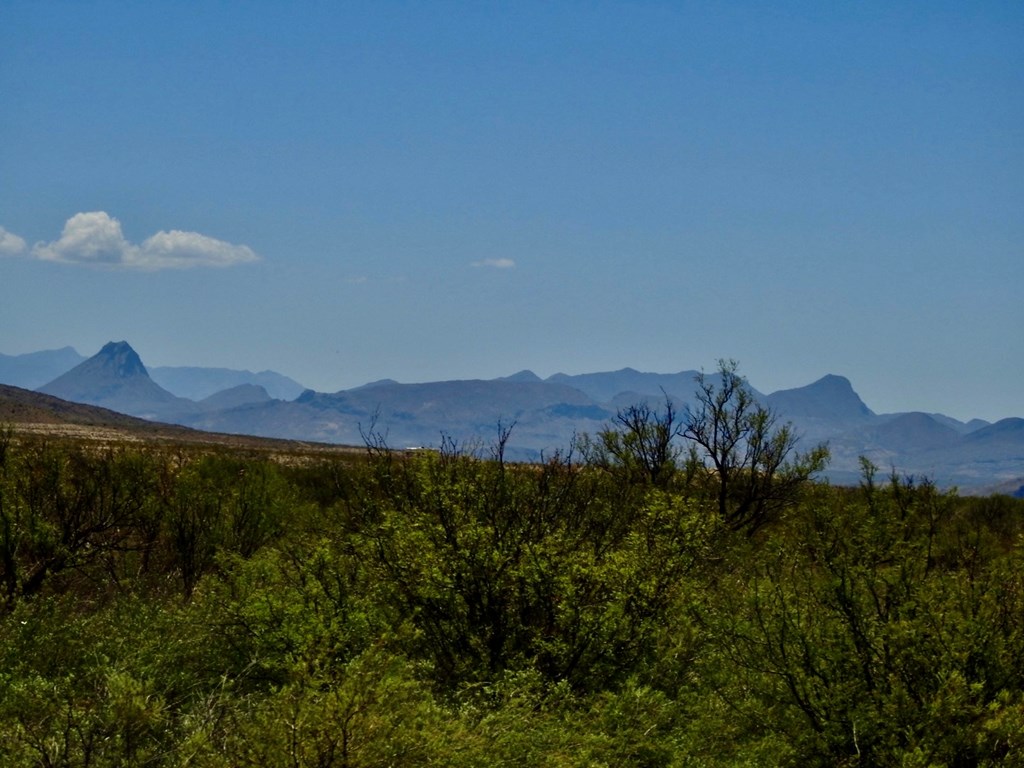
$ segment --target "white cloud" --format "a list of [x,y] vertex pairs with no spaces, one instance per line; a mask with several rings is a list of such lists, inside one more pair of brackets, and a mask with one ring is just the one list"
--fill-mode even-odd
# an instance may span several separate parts
[[15,256],[24,253],[27,247],[24,239],[6,230],[4,227],[0,226],[0,256]]
[[170,268],[184,268],[194,266],[224,267],[258,260],[257,255],[246,245],[236,245],[197,233],[177,230],[159,232],[143,242],[138,253],[138,265],[143,268],[153,269]]
[[116,265],[132,261],[134,247],[123,237],[120,222],[104,212],[78,213],[66,221],[60,240],[48,244],[38,243],[33,248],[33,255],[42,260],[70,263],[82,263]]
[[515,267],[517,263],[513,260],[508,258],[490,258],[472,262],[471,265],[475,267],[487,267],[501,269],[510,269]]
[[158,232],[138,245],[129,242],[124,236],[118,220],[101,211],[76,214],[67,220],[60,238],[50,243],[37,243],[32,249],[32,255],[39,259],[64,263],[97,265],[110,267],[151,271],[197,267],[224,267],[258,260],[258,256],[247,246],[233,244],[197,233],[174,230]]

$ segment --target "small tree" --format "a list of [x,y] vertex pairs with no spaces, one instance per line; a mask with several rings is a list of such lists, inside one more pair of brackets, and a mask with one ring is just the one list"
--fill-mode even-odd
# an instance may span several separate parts
[[789,424],[778,425],[777,413],[758,402],[743,378],[738,374],[736,361],[719,360],[718,376],[711,378],[702,373],[697,376],[696,404],[685,408],[681,434],[692,443],[691,461],[713,471],[717,485],[717,505],[722,517],[732,528],[752,533],[777,514],[780,509],[795,501],[801,488],[811,476],[823,468],[829,456],[826,445],[818,445],[806,454],[796,454],[789,460],[799,439]]
[[592,464],[623,471],[629,479],[663,487],[668,484],[677,468],[681,450],[675,441],[682,433],[683,426],[671,398],[664,392],[665,410],[654,409],[645,401],[619,410],[612,425],[598,434],[597,440],[584,442],[584,450]]

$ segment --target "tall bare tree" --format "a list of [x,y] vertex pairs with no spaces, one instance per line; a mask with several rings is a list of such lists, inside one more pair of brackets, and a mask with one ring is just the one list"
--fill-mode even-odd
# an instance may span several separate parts
[[795,500],[806,481],[823,468],[829,457],[827,446],[820,444],[803,455],[794,451],[799,438],[789,423],[779,425],[777,413],[759,402],[737,370],[737,363],[732,360],[720,360],[716,377],[706,376],[703,372],[697,376],[696,403],[686,406],[682,421],[682,435],[692,443],[691,459],[713,472],[717,487],[717,501],[720,514],[731,527],[752,533]]

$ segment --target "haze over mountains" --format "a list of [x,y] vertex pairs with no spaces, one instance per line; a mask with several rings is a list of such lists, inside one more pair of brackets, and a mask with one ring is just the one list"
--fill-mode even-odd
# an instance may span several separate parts
[[[293,399],[306,390],[303,385],[286,376],[269,370],[255,373],[249,371],[223,368],[159,366],[146,369],[154,382],[178,396],[198,401],[223,390],[245,384],[261,385],[271,397],[288,400]],[[65,348],[18,355],[0,355],[0,383],[28,389],[38,389],[87,359],[71,347]]]
[[177,397],[154,382],[137,354],[126,342],[110,342],[104,346],[98,354],[86,360],[38,389],[42,393],[70,401],[95,405],[153,421],[175,421],[196,406],[192,401]]
[[[570,445],[575,435],[598,432],[608,424],[619,408],[645,400],[656,406],[667,394],[680,410],[694,398],[696,370],[669,374],[639,372],[633,369],[576,375],[556,374],[543,380],[528,370],[495,380],[463,380],[408,384],[385,380],[333,393],[314,392],[278,373],[186,368],[148,370],[128,342],[111,342],[86,360],[70,348],[18,356],[0,356],[0,383],[29,388],[72,402],[92,404],[134,416],[211,431],[359,445],[372,428],[394,448],[437,445],[444,434],[463,444],[487,445],[497,437],[499,424],[515,424],[509,446],[511,457],[528,460]],[[937,413],[876,414],[864,403],[844,376],[828,375],[806,386],[756,396],[797,428],[805,448],[826,440],[833,455],[827,475],[836,482],[856,482],[862,455],[882,468],[933,478],[938,484],[988,488],[1003,484],[1012,492],[1024,483],[1024,418],[1007,418],[992,424],[978,420],[965,423]],[[46,383],[36,383],[41,375],[54,373]]]

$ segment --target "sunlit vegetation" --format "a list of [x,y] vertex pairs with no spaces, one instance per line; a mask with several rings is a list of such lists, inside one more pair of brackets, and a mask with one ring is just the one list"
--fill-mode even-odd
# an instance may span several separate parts
[[[1024,502],[1006,497],[966,498],[867,466],[859,488],[837,488],[812,480],[825,455],[745,457],[724,471],[697,451],[675,450],[658,430],[677,416],[655,409],[624,411],[622,419],[588,448],[527,466],[505,462],[502,449],[468,450],[446,439],[441,450],[402,454],[370,439],[364,456],[279,460],[233,450],[130,445],[96,448],[71,441],[0,434],[0,765],[17,766],[420,766],[1024,765]],[[669,422],[672,441],[686,435]]]

